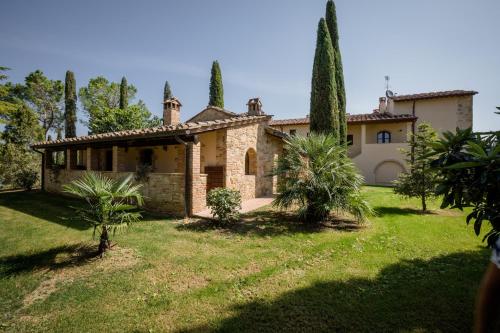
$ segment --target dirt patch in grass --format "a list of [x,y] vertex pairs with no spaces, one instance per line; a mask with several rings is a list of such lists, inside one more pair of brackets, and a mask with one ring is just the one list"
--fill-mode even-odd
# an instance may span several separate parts
[[111,250],[107,252],[105,257],[101,258],[96,255],[96,250],[95,245],[82,244],[84,245],[75,247],[73,252],[63,252],[58,254],[53,257],[53,265],[37,268],[41,273],[48,276],[48,279],[42,281],[38,287],[30,293],[25,296],[23,300],[23,308],[29,307],[36,302],[42,301],[58,290],[62,285],[73,282],[77,279],[85,278],[96,272],[101,272],[114,271],[130,267],[136,264],[139,260],[135,252],[131,249],[114,246]]
[[290,235],[296,233],[314,233],[326,231],[340,231],[347,232],[358,231],[366,226],[357,222],[347,216],[337,216],[332,214],[328,221],[315,224],[309,224],[301,221],[293,211],[283,211],[270,208],[266,210],[259,210],[242,215],[241,220],[233,223],[221,224],[212,219],[193,219],[176,226],[177,229],[183,231],[208,232],[208,231],[223,234],[230,234],[267,237],[286,235]]

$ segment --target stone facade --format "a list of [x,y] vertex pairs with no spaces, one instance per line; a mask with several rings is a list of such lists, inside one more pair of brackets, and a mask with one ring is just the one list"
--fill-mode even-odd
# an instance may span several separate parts
[[473,125],[473,96],[463,96],[458,98],[457,105],[457,127],[464,129],[467,128],[471,128]]
[[[140,190],[145,198],[145,209],[156,212],[177,215],[181,215],[184,210],[184,174],[178,173],[171,173],[167,174],[159,173],[150,173],[147,181],[139,181],[142,186]],[[73,170],[61,169],[56,171],[45,168],[45,190],[49,192],[58,193],[62,193],[62,186],[82,176],[85,171],[79,170]],[[135,174],[130,172],[100,172],[109,178],[120,179]]]
[[[272,195],[276,189],[276,179],[271,175],[276,158],[282,152],[283,140],[267,132],[269,117],[264,116],[257,121],[243,121],[239,124],[209,130],[193,135],[184,143],[177,143],[173,140],[152,146],[140,145],[128,145],[122,142],[84,148],[65,147],[66,165],[56,170],[48,163],[45,168],[44,188],[50,192],[62,192],[62,186],[82,176],[86,170],[99,172],[110,178],[119,178],[131,175],[135,177],[140,165],[146,164],[151,166],[151,170],[143,180],[134,180],[142,185],[141,191],[145,198],[145,209],[163,213],[179,215],[187,214],[192,215],[205,209],[209,180],[206,168],[211,168],[214,179],[209,179],[212,189],[216,180],[219,186],[240,190],[243,200]],[[212,109],[206,109],[205,116],[216,116]],[[227,111],[220,111],[224,116]],[[76,157],[81,155],[77,163]],[[54,149],[47,152],[57,151]]]
[[[267,134],[265,131],[266,122],[251,125],[228,128],[226,134],[226,143],[227,149],[225,149],[225,185],[229,188],[238,189],[241,193],[243,201],[244,200],[262,196],[271,196],[276,186],[276,179],[271,175],[276,157],[282,153],[282,140]],[[257,159],[256,164],[257,165],[255,174],[251,175],[245,174],[245,156],[249,149],[255,150]]]

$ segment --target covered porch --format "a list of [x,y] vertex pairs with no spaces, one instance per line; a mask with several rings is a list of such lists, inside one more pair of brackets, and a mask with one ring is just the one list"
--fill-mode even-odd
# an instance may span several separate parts
[[218,131],[223,133],[222,129],[205,133],[158,138],[141,138],[133,140],[125,140],[107,141],[99,143],[54,145],[45,149],[42,183],[44,189],[50,192],[62,192],[62,186],[78,178],[86,171],[96,171],[102,173],[110,178],[117,179],[133,176],[134,182],[142,184],[141,191],[145,198],[146,209],[157,212],[185,216],[191,216],[206,208],[206,192],[215,185],[220,186],[225,185],[204,171],[208,170],[213,176],[213,170],[223,172],[224,166],[217,158],[216,148]]

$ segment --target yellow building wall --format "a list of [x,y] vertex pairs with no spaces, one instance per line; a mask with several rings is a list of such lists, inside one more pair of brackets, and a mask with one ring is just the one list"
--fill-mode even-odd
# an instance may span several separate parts
[[388,111],[397,114],[412,114],[413,110],[413,103],[415,103],[415,114],[418,118],[417,125],[423,122],[429,123],[439,133],[446,131],[455,131],[456,127],[463,128],[472,127],[473,123],[472,115],[473,101],[473,96],[463,96],[459,97],[452,97],[407,101],[396,102],[389,103]]

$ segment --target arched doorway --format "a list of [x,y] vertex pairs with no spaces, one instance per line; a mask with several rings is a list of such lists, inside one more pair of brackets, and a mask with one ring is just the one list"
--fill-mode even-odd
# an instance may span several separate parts
[[392,182],[397,179],[399,174],[406,171],[404,167],[399,161],[387,160],[389,161],[384,161],[380,163],[376,166],[374,170],[375,176],[375,183],[382,185],[392,185]]

